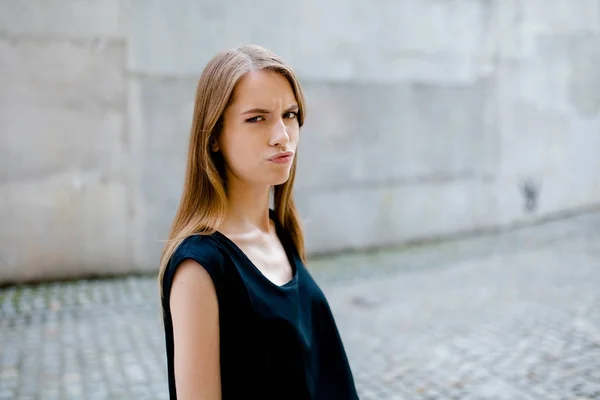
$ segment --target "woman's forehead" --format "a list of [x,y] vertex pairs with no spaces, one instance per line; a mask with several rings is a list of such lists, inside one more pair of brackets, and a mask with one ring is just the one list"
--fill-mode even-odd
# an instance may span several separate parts
[[276,105],[276,103],[281,103],[283,107],[287,107],[296,103],[296,99],[291,85],[287,78],[280,73],[269,71],[260,70],[258,71],[251,71],[242,77],[234,89],[231,102],[233,106],[246,106],[251,105],[257,107],[266,107],[270,105]]

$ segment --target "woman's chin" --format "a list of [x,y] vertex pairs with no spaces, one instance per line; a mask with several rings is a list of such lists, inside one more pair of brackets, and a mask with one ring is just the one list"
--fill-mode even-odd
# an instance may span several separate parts
[[287,182],[289,178],[289,171],[287,171],[284,173],[278,174],[278,176],[273,176],[270,183],[272,186],[281,185]]

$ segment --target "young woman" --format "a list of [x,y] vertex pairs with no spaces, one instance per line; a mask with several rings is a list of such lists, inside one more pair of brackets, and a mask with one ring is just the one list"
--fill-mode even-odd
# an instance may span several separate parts
[[292,191],[297,162],[297,146],[304,119],[304,101],[302,91],[294,72],[278,56],[259,46],[249,45],[218,53],[207,65],[200,78],[197,90],[183,193],[161,261],[160,281],[168,363],[170,399],[315,399],[342,400],[358,398],[351,371],[340,336],[326,298],[305,267],[304,242]]

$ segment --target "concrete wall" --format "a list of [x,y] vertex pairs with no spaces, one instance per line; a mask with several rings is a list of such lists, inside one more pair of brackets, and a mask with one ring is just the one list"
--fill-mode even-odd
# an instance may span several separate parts
[[[408,0],[360,2],[306,0],[292,3],[262,0],[253,2],[125,0],[0,1],[0,281],[56,278],[94,274],[154,270],[180,193],[196,82],[204,65],[217,50],[243,43],[259,43],[282,55],[295,67],[304,85],[308,101],[308,119],[303,133],[297,197],[305,222],[308,248],[312,253],[391,244],[413,239],[507,225],[600,203],[600,0]],[[535,193],[536,202],[527,203],[527,193]]]

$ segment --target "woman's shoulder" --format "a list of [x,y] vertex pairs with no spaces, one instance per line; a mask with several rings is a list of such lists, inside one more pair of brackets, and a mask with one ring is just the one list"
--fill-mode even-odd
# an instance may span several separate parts
[[171,256],[165,271],[164,280],[169,286],[178,268],[184,260],[192,259],[202,267],[206,269],[216,284],[222,279],[225,259],[224,259],[221,248],[211,235],[206,235],[196,234],[185,238],[177,247]]
[[196,234],[187,237],[181,242],[172,255],[170,264],[179,263],[184,259],[189,258],[198,258],[202,260],[220,264],[222,263],[223,259],[220,247],[213,237],[213,235],[208,235]]

